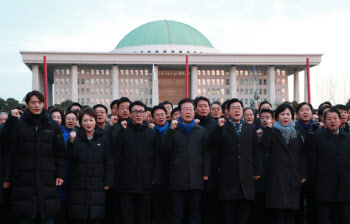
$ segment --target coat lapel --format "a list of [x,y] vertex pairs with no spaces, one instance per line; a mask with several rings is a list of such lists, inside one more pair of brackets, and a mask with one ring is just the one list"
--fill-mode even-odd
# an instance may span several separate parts
[[231,134],[233,134],[237,139],[239,137],[234,127],[233,126],[230,121],[227,121],[225,124],[225,126]]
[[286,149],[289,154],[288,147],[288,146],[285,139],[283,137],[280,131],[276,129],[277,135],[278,142],[279,140],[280,142],[284,147],[285,151]]

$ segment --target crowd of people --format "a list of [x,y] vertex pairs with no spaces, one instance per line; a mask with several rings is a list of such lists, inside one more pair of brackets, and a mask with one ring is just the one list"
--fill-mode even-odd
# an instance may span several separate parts
[[141,101],[132,102],[126,97],[114,100],[108,108],[101,104],[90,107],[74,103],[65,111],[56,107],[44,108],[45,97],[38,91],[33,90],[25,96],[26,108],[16,107],[9,113],[0,113],[0,186],[1,223],[39,223],[43,224],[64,223],[179,224],[183,223],[194,224],[302,224],[350,224],[350,138],[349,129],[350,117],[349,108],[339,104],[334,106],[325,101],[315,110],[311,104],[303,102],[294,107],[290,102],[281,103],[274,111],[270,102],[264,101],[252,108],[245,108],[242,102],[235,98],[223,102],[211,102],[204,96],[182,99],[174,109],[171,102],[165,101],[150,109]]

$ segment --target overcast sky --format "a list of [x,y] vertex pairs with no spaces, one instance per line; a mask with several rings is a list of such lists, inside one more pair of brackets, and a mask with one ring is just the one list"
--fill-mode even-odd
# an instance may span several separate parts
[[[111,51],[128,32],[141,25],[151,21],[164,19],[177,21],[185,23],[197,29],[207,37],[216,49],[224,53],[323,53],[321,65],[311,69],[311,90],[312,104],[315,106],[324,100],[334,99],[338,103],[345,103],[350,96],[350,74],[348,66],[350,59],[348,55],[350,51],[350,0],[331,1],[321,0],[314,1],[302,0],[287,1],[277,0],[244,0],[239,1],[229,0],[172,1],[162,0],[147,1],[143,0],[113,1],[91,1],[87,0],[81,1],[23,1],[3,1],[0,8],[0,98],[14,97],[19,100],[31,89],[32,81],[31,71],[23,64],[19,51],[67,51],[106,52]],[[328,89],[331,93],[322,93],[320,89]],[[293,90],[290,85],[289,92],[291,101]],[[291,86],[294,77],[290,76],[289,81]],[[301,101],[303,98],[303,88],[301,87]],[[304,77],[300,76],[301,86]]]

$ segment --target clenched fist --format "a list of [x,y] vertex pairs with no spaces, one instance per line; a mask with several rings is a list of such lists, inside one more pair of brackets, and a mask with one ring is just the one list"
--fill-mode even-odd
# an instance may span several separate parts
[[118,116],[111,116],[110,121],[110,125],[112,126],[116,123],[118,122],[119,118]]
[[150,128],[154,129],[155,125],[154,123],[150,123],[149,126]]
[[218,123],[219,127],[222,127],[225,123],[225,119],[224,118],[220,118],[219,120],[218,118]]
[[15,117],[20,118],[20,114],[18,110],[19,109],[15,109],[11,110],[11,116]]
[[69,136],[70,141],[73,143],[76,137],[76,132],[72,131]]
[[175,129],[177,127],[178,121],[179,120],[172,120],[171,125],[171,129]]
[[121,124],[124,129],[126,129],[127,125],[127,121],[122,121]]

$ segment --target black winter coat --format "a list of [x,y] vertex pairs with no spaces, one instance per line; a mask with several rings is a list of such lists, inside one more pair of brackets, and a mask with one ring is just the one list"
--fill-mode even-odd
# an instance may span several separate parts
[[199,190],[204,189],[204,183],[203,176],[209,176],[210,170],[210,156],[208,148],[208,141],[207,134],[204,128],[196,124],[188,135],[183,128],[178,125],[175,129],[168,128],[162,143],[167,150],[170,162],[169,166],[169,190]]
[[152,193],[152,183],[159,183],[159,154],[158,150],[159,144],[159,139],[154,129],[148,127],[148,123],[146,122],[142,125],[136,125],[129,121],[126,129],[122,128],[121,129],[117,145],[116,146],[116,157],[120,167],[117,174],[118,178],[118,189],[120,192],[137,193]]
[[7,165],[6,170],[5,181],[11,182],[12,190],[12,205],[13,215],[21,217],[25,217],[33,219],[39,214],[42,219],[53,216],[60,211],[60,201],[59,188],[56,184],[56,178],[65,179],[64,139],[58,123],[53,120],[47,111],[43,110],[36,120],[27,108],[19,119],[10,116],[12,127],[7,127],[10,133],[6,155]]
[[350,135],[340,127],[338,136],[327,129],[324,129],[314,135],[309,135],[305,143],[305,149],[307,153],[315,156],[315,164],[313,172],[315,176],[314,183],[316,200],[328,202],[350,202]]
[[69,200],[69,217],[74,220],[83,220],[99,218],[104,218],[105,196],[104,186],[112,186],[113,182],[114,173],[113,158],[110,149],[110,144],[107,137],[100,128],[96,126],[93,137],[90,141],[87,137],[85,130],[80,128],[73,143],[68,140],[67,145],[67,158],[69,159],[71,168],[70,173]]
[[218,180],[219,182],[218,173],[219,158],[218,147],[218,136],[219,138],[218,131],[219,131],[218,120],[216,120],[210,117],[210,115],[203,117],[197,116],[196,114],[195,119],[199,119],[200,121],[199,125],[205,128],[208,138],[208,150],[210,154],[210,157],[211,161],[209,177],[207,181],[205,181],[205,190],[210,192],[211,191],[216,191],[218,187]]
[[221,200],[239,200],[244,199],[251,200],[255,200],[254,180],[254,176],[262,176],[262,154],[257,148],[258,141],[255,127],[247,122],[243,123],[242,130],[239,137],[231,122],[227,121],[223,126],[219,142],[220,146],[220,172],[219,193]]
[[297,139],[291,139],[288,144],[287,144],[280,131],[275,128],[266,127],[264,130],[261,137],[261,142],[262,146],[269,150],[269,157],[267,171],[267,176],[265,177],[266,189],[266,204],[268,208],[283,209],[298,209],[301,189],[301,180],[306,178],[305,157],[303,149],[303,143],[301,135],[299,131],[297,131]]

